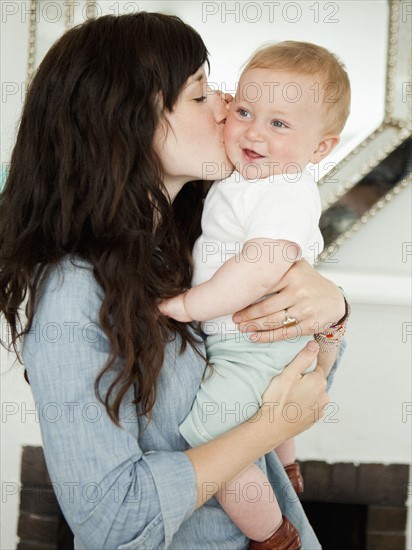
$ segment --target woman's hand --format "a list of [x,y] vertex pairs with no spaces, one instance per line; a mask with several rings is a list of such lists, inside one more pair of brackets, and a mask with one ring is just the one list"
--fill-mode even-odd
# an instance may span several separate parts
[[282,430],[285,440],[296,435],[309,428],[324,415],[324,408],[330,400],[326,390],[326,378],[321,368],[317,366],[315,370],[307,374],[301,375],[315,360],[319,347],[316,342],[311,341],[306,346],[284,370],[281,374],[273,378],[262,396],[262,404],[261,409],[262,415],[266,415],[268,422],[272,419],[274,436],[278,438],[279,434],[278,430]]
[[[197,509],[220,489],[225,487],[251,464],[286,440],[309,428],[324,414],[323,410],[329,400],[326,390],[326,381],[322,371],[318,368],[302,377],[302,373],[309,367],[316,357],[319,345],[315,342],[310,342],[295,358],[283,372],[272,380],[263,395],[263,404],[251,418],[208,442],[187,450],[185,454],[189,457],[196,473],[197,487]],[[212,490],[204,490],[207,485]]]
[[[280,341],[285,338],[294,338],[298,335],[310,335],[323,331],[326,325],[339,321],[345,315],[345,302],[342,294],[336,285],[321,275],[308,263],[304,260],[300,260],[293,265],[271,291],[277,293],[236,313],[233,317],[234,322],[239,325],[239,330],[243,332],[257,332],[255,341],[264,342]],[[289,316],[297,319],[297,325],[286,328],[282,323],[286,316],[285,309]]]

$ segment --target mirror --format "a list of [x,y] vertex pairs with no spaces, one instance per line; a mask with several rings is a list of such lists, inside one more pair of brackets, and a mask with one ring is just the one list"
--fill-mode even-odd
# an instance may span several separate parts
[[[28,77],[30,76],[52,43],[68,28],[88,18],[108,14],[118,15],[140,11],[159,11],[179,16],[199,31],[209,49],[211,65],[210,82],[213,87],[234,93],[241,66],[256,48],[267,42],[294,39],[318,43],[333,51],[345,64],[351,81],[352,93],[351,114],[341,136],[341,143],[321,164],[311,167],[319,184],[323,213],[321,225],[325,240],[325,249],[317,260],[327,260],[328,256],[336,252],[337,247],[411,181],[411,145],[401,147],[411,134],[411,114],[412,80],[410,73],[412,4],[406,0],[378,0],[372,3],[368,0],[295,2],[283,1],[272,2],[206,1],[199,2],[175,1],[110,1],[71,0],[63,2],[31,1]],[[372,191],[365,184],[371,170],[383,171],[383,160],[399,148],[398,157],[403,155],[402,170],[394,171],[391,183]]]
[[348,238],[390,201],[395,196],[411,182],[410,172],[412,164],[412,139],[407,139],[363,177],[336,201],[323,212],[319,224],[325,243],[325,250],[322,254],[320,259],[329,258],[328,263],[337,262],[333,258],[342,242]]
[[[212,86],[234,94],[242,65],[255,50],[264,43],[292,39],[318,43],[336,53],[346,65],[351,80],[352,94],[351,114],[341,137],[341,143],[322,165],[313,170],[318,181],[380,125],[384,115],[386,66],[389,7],[387,0],[375,1],[372,9],[370,0],[360,0],[356,2],[338,1],[290,2],[286,1],[268,2],[213,1],[189,2],[182,0],[145,1],[109,0],[93,2],[82,0],[73,0],[61,2],[49,2],[45,0],[31,1],[36,10],[37,29],[35,58],[32,67],[37,66],[53,42],[68,28],[85,20],[87,16],[98,15],[135,13],[142,10],[163,12],[177,15],[190,24],[201,34],[210,52],[211,70],[209,79]],[[366,28],[371,30],[365,36]]]

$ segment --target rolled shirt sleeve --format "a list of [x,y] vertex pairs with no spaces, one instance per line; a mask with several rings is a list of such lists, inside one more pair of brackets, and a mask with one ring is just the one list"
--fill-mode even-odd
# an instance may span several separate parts
[[[58,270],[52,271],[37,309],[30,332],[24,338],[22,354],[38,412],[47,466],[59,504],[75,536],[77,546],[89,549],[118,548],[167,548],[180,526],[194,512],[197,495],[195,472],[189,458],[183,451],[156,451],[143,453],[138,443],[139,428],[133,389],[129,390],[122,404],[119,428],[111,421],[104,406],[96,397],[94,390],[95,380],[109,357],[109,343],[98,323],[102,295],[90,269],[67,268],[61,280]],[[100,389],[103,396],[117,374],[111,372],[104,376]],[[116,368],[122,368],[119,361]]]
[[182,452],[167,452],[159,451],[152,454],[146,455],[144,458],[151,472],[155,485],[160,504],[161,514],[163,521],[165,535],[166,547],[170,544],[174,534],[183,521],[189,517],[195,508],[197,497],[196,481],[193,468],[187,455]]

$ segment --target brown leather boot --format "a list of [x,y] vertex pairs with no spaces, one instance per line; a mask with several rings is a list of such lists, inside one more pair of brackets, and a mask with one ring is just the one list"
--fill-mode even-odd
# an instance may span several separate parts
[[301,542],[298,531],[284,514],[282,517],[282,523],[276,532],[269,538],[262,542],[251,540],[249,546],[249,550],[299,550],[301,547]]
[[296,493],[299,494],[303,493],[304,489],[304,483],[299,464],[295,462],[291,464],[284,467],[287,474]]

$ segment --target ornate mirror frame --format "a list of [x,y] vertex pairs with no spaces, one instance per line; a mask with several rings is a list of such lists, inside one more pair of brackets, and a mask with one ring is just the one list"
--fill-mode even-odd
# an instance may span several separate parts
[[[322,204],[322,217],[329,212],[334,224],[339,227],[339,216],[343,217],[345,213],[333,208],[366,176],[412,135],[412,77],[411,73],[412,55],[412,46],[410,24],[412,19],[411,2],[407,0],[387,0],[389,11],[388,23],[389,27],[386,66],[386,84],[384,117],[379,127],[375,130],[337,164],[330,163],[334,167],[318,183]],[[406,173],[366,210],[342,224],[343,228],[336,230],[332,240],[325,238],[325,248],[315,262],[328,261],[327,258],[335,254],[342,243],[346,240],[390,201],[412,181],[412,160],[408,159]],[[36,12],[39,0],[30,0],[30,16],[27,75],[28,84],[36,67]],[[65,4],[65,29],[70,28],[73,23],[74,1],[68,0]],[[97,13],[96,1],[86,0],[86,17],[95,18]]]
[[[410,25],[412,18],[411,3],[404,0],[388,0],[389,8],[389,26],[386,71],[386,85],[384,118],[379,127],[337,164],[332,171],[325,175],[318,183],[322,204],[322,212],[324,213],[353,188],[372,170],[412,135],[412,77],[411,73],[412,47]],[[347,227],[344,231],[325,247],[324,251],[319,255],[318,260],[325,261],[330,255],[335,254],[341,244],[346,240],[412,181],[412,159],[409,159],[407,173],[381,198]]]

